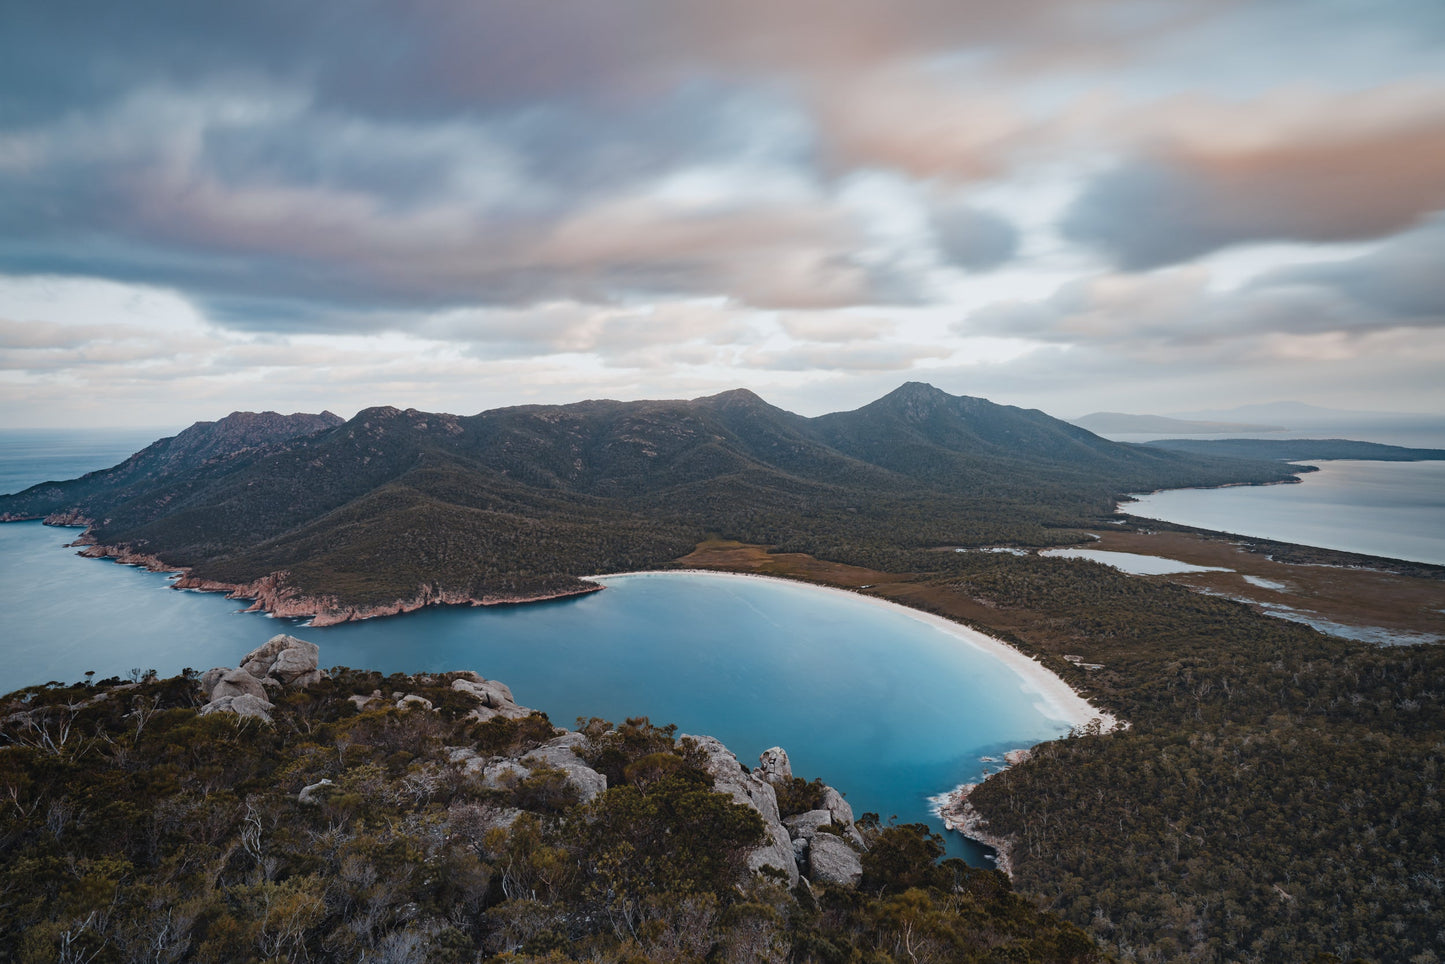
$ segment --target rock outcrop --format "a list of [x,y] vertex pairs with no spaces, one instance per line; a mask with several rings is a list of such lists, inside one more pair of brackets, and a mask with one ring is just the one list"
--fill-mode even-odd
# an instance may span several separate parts
[[230,712],[242,717],[257,718],[269,723],[271,719],[270,713],[275,709],[275,705],[268,701],[250,694],[226,696],[214,700],[201,707],[199,714],[204,715],[219,712]]
[[789,782],[794,778],[787,751],[780,747],[773,747],[763,752],[760,756],[758,770],[766,781],[774,785]]
[[862,877],[862,866],[860,856],[846,841],[832,833],[818,832],[811,839],[808,857],[808,876],[811,882],[852,887],[857,885]]
[[210,701],[214,702],[229,697],[250,695],[265,701],[266,695],[264,687],[260,679],[243,669],[216,667],[207,671],[200,677],[200,685]]
[[323,801],[324,794],[333,787],[333,781],[328,778],[324,778],[317,782],[304,787],[297,796],[298,803],[305,805],[320,805]]
[[319,648],[316,644],[287,635],[277,635],[249,654],[242,661],[241,668],[255,677],[264,681],[269,679],[281,686],[304,687],[321,681],[327,675],[318,668]]
[[749,854],[748,867],[755,871],[772,868],[786,875],[790,886],[796,885],[800,875],[790,836],[780,820],[775,790],[760,774],[745,772],[733,753],[719,741],[709,736],[681,736],[681,740],[692,739],[707,757],[706,769],[713,778],[715,790],[729,795],[738,803],[752,808],[762,817],[769,840]]
[[[860,852],[866,849],[866,843],[855,825],[852,808],[835,788],[824,785],[819,808],[785,817],[782,823],[789,836],[791,847],[800,871],[810,882],[849,886],[856,886],[862,875]],[[775,747],[763,752],[756,773],[775,783],[793,779],[786,751]]]
[[608,788],[606,776],[588,767],[576,753],[576,748],[585,743],[587,738],[583,733],[568,732],[551,740],[522,757],[521,763],[532,767],[547,766],[561,771],[566,775],[568,783],[576,790],[582,802],[588,802]]
[[238,668],[218,667],[206,671],[198,680],[209,702],[200,709],[202,715],[218,712],[230,712],[271,722],[270,712],[276,708],[267,698],[266,688],[305,687],[326,678],[326,673],[318,668],[319,646],[281,633],[246,655]]
[[531,714],[534,710],[517,704],[509,687],[501,682],[487,679],[473,672],[461,674],[452,683],[453,690],[470,696],[480,704],[467,716],[482,722],[497,716],[509,719],[521,719]]

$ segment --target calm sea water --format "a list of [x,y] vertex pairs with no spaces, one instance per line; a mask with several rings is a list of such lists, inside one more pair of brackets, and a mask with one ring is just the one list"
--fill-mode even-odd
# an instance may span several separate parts
[[[609,578],[607,590],[575,599],[515,607],[447,608],[321,629],[238,611],[238,603],[214,594],[174,591],[164,575],[81,557],[63,546],[79,532],[31,522],[0,525],[0,605],[5,629],[0,651],[0,692],[45,680],[75,681],[90,669],[102,677],[153,667],[164,675],[229,664],[276,632],[289,631],[319,644],[323,663],[406,673],[469,669],[511,684],[519,700],[564,725],[590,715],[616,720],[640,715],[720,738],[748,764],[773,744],[787,747],[799,775],[817,776],[845,791],[856,809],[941,826],[929,812],[927,798],[983,774],[980,757],[1062,735],[1066,726],[1043,715],[1017,675],[979,650],[897,609],[817,588],[766,580],[680,574],[652,574]],[[956,834],[951,851],[979,860]]]
[[1121,508],[1129,514],[1181,524],[1263,538],[1400,559],[1445,565],[1445,461],[1394,462],[1344,461],[1315,461],[1320,471],[1303,474],[1301,484],[1172,490],[1145,495]]
[[14,493],[42,482],[72,479],[91,471],[111,467],[160,438],[176,434],[175,430],[126,428],[102,430],[0,430],[0,494]]

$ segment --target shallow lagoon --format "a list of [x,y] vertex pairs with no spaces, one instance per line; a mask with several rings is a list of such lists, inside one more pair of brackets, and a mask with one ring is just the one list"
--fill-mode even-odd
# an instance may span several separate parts
[[1038,554],[1048,557],[1084,559],[1102,563],[1130,574],[1151,575],[1219,571],[1231,571],[1224,567],[1201,566],[1163,557],[1132,553],[1078,548],[1045,549]]
[[[0,656],[0,691],[51,679],[74,681],[91,669],[103,677],[151,667],[168,676],[187,666],[235,665],[239,657],[276,632],[291,632],[320,644],[323,663],[401,673],[469,669],[510,684],[521,703],[543,710],[562,726],[592,715],[615,720],[642,714],[689,732],[716,735],[750,765],[767,746],[787,747],[798,775],[821,778],[845,791],[855,809],[943,827],[929,810],[928,797],[981,777],[986,766],[979,758],[1062,735],[1069,726],[1046,715],[1019,675],[987,653],[900,608],[843,593],[773,580],[671,573],[608,577],[605,591],[566,600],[512,607],[432,609],[399,617],[321,628],[236,611],[239,605],[218,595],[172,591],[163,575],[85,558],[61,547],[79,532],[21,523],[0,525],[0,598],[6,630]],[[978,860],[981,854],[950,833],[949,851]]]

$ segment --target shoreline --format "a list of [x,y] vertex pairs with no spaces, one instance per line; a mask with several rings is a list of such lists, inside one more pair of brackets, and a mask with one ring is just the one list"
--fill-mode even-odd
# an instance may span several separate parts
[[[306,620],[304,627],[319,628],[376,618],[401,615],[433,606],[487,607],[549,601],[591,594],[603,587],[584,587],[529,596],[476,596],[447,590],[435,591],[428,587],[421,588],[412,596],[381,603],[342,605],[334,597],[305,595],[286,586],[285,577],[290,573],[278,571],[248,583],[231,583],[194,576],[190,567],[167,564],[154,555],[137,553],[126,547],[87,542],[88,531],[65,548],[79,548],[78,556],[93,559],[108,559],[116,563],[172,576],[170,590],[223,593],[227,599],[252,602],[243,612],[261,613],[271,618]],[[49,525],[67,526],[62,523],[45,522]]]
[[[341,606],[333,599],[303,596],[284,587],[286,572],[275,573],[249,584],[231,584],[194,577],[188,567],[167,565],[153,555],[134,552],[125,547],[100,545],[86,540],[89,531],[67,546],[84,550],[77,554],[94,559],[106,559],[152,571],[174,574],[169,588],[225,593],[228,598],[252,600],[247,612],[261,612],[277,618],[309,618],[308,626],[323,626],[415,611],[433,605],[488,606],[537,602],[588,594],[605,589],[609,582],[669,575],[702,576],[732,579],[762,579],[846,596],[874,607],[883,607],[943,632],[954,640],[1005,665],[1019,680],[1019,690],[1029,696],[1035,709],[1044,717],[1073,729],[1102,733],[1129,726],[1110,713],[1097,708],[1045,665],[1004,641],[951,619],[852,589],[766,574],[695,568],[655,569],[577,576],[586,588],[531,596],[481,599],[423,589],[410,598],[372,606]],[[969,794],[981,783],[980,779],[927,798],[930,808],[946,828],[993,850],[995,867],[1008,874],[1010,841],[988,834],[986,821],[968,802]],[[1020,748],[1005,754],[1010,765],[1028,758],[1028,749]]]
[[[1128,727],[1128,723],[1096,707],[1042,663],[1001,640],[953,620],[853,590],[758,573],[688,568],[615,573],[584,577],[607,585],[601,581],[675,574],[716,576],[725,578],[762,579],[837,593],[903,614],[945,632],[957,640],[1005,664],[1021,679],[1021,690],[1038,697],[1033,706],[1050,719],[1069,724],[1071,730],[1085,729],[1103,734]],[[927,799],[932,811],[943,823],[945,828],[992,850],[994,867],[1007,876],[1012,876],[1011,854],[1012,840],[989,833],[986,818],[969,802],[970,795],[980,784],[1008,767],[984,774],[981,780],[961,784]],[[1032,747],[1020,747],[1003,754],[1008,766],[1026,761],[1032,753]]]

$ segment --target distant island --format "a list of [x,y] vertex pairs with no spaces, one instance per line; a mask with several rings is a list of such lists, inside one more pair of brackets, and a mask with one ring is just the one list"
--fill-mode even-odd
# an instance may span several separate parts
[[158,441],[115,467],[0,497],[0,521],[30,519],[86,527],[87,554],[184,572],[179,587],[230,592],[278,615],[316,617],[318,624],[407,611],[431,604],[508,604],[596,590],[579,576],[666,565],[711,535],[829,557],[874,546],[885,550],[999,544],[1045,546],[1083,541],[1078,529],[1109,515],[1124,493],[1175,487],[1291,481],[1296,470],[1270,462],[1211,457],[1119,444],[1044,414],[909,383],[861,409],[808,418],[779,409],[744,389],[686,401],[591,401],[559,406],[518,406],[466,417],[383,407],[364,410],[345,423],[335,416],[238,413]]
[[1415,448],[1343,439],[1232,439],[1210,440],[1186,439],[1164,439],[1143,443],[1152,447],[1203,456],[1220,456],[1287,461],[1312,460],[1424,461],[1445,460],[1445,449]]
[[1248,432],[1257,433],[1289,431],[1285,426],[1232,421],[1194,420],[1154,415],[1142,415],[1108,412],[1098,412],[1069,420],[1073,424],[1099,434],[1218,434]]

